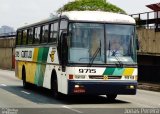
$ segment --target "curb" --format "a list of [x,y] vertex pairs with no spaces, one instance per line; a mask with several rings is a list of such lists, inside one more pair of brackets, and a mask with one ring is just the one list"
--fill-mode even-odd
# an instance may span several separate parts
[[148,83],[140,83],[142,82],[138,83],[138,87],[136,88],[140,89],[152,91],[160,92],[160,84],[156,83],[158,84]]

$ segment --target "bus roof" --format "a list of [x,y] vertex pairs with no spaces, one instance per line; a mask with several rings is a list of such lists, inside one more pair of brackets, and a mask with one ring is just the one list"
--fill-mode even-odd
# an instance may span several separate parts
[[[67,12],[63,12],[61,16],[63,17],[61,18],[66,17],[70,20],[74,21],[78,21],[93,22],[101,22],[116,23],[132,24],[135,24],[135,22],[134,18],[131,17],[127,15],[115,13],[100,11],[71,11]],[[28,27],[35,26],[41,24],[42,24],[53,21],[54,20],[58,20],[59,18],[58,14],[57,16],[56,16],[52,18],[46,19],[42,21],[35,23],[24,26],[23,26],[17,29],[23,29]]]
[[68,20],[79,21],[87,21],[102,22],[117,23],[135,24],[135,20],[131,17],[127,15],[115,13],[100,11],[70,11],[68,12],[64,12],[63,11],[62,16],[66,16],[70,19]]

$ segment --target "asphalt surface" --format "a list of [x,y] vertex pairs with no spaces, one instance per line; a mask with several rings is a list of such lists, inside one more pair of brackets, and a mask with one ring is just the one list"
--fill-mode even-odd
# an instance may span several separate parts
[[[150,114],[154,113],[159,114],[160,112],[160,93],[158,92],[149,91],[143,90],[139,90],[137,91],[137,95],[127,95],[123,96],[123,95],[118,96],[116,100],[112,102],[108,101],[107,100],[105,96],[64,96],[61,100],[57,100],[53,98],[51,93],[50,90],[33,86],[30,87],[30,89],[24,89],[22,86],[22,81],[18,79],[14,76],[14,71],[0,70],[0,105],[1,109],[0,110],[0,114],[117,114],[133,114],[131,113],[138,114],[142,114],[142,113],[146,114]],[[152,111],[152,113],[149,112]]]

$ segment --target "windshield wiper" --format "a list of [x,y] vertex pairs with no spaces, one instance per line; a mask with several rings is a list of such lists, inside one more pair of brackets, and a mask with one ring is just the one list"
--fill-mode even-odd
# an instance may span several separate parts
[[93,55],[93,56],[90,61],[89,63],[89,67],[91,67],[92,66],[94,61],[101,49],[101,47],[98,47]]
[[121,67],[123,66],[123,63],[124,62],[120,61],[119,57],[115,54],[114,56],[118,62],[119,64],[114,63],[118,66],[118,64],[120,68]]
[[100,40],[100,45],[99,46],[94,53],[92,58],[91,59],[89,63],[89,67],[91,67],[92,66],[94,61],[100,51],[100,56],[101,54],[101,42]]

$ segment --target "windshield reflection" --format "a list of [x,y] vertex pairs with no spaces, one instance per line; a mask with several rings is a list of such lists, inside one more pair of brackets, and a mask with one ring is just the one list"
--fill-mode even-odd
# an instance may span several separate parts
[[117,61],[121,61],[123,63],[127,64],[136,63],[136,58],[135,37],[135,31],[134,26],[128,25],[120,25],[106,24],[106,33],[107,41],[106,39],[107,47],[107,63],[116,63]]
[[89,63],[98,64],[115,64],[119,63],[128,64],[136,64],[136,56],[135,35],[135,27],[131,25],[126,25],[106,24],[105,24],[85,23],[70,23],[69,26],[69,37],[68,42],[69,52],[68,56],[69,60],[69,63],[82,63],[91,64]]
[[102,51],[104,54],[104,25],[102,24],[78,23],[71,23],[69,27],[70,40],[69,47],[69,62],[74,63],[91,63],[93,59],[94,60],[93,63],[102,64],[104,64],[104,56],[101,55]]

